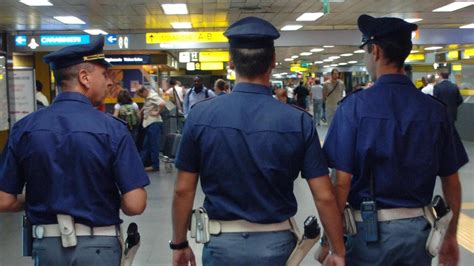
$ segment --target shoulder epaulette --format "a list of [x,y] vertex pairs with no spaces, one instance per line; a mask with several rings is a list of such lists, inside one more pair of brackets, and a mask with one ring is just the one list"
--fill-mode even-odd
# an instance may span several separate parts
[[344,101],[349,97],[354,94],[364,90],[365,89],[358,88],[360,89],[357,89],[352,92],[343,98],[337,103],[338,105],[342,103]]

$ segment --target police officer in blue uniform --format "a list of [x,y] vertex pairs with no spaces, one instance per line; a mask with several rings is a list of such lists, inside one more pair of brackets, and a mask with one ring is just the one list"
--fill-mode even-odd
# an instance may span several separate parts
[[430,229],[422,208],[430,204],[437,175],[441,177],[444,195],[449,206],[454,213],[439,255],[441,265],[457,265],[459,256],[456,235],[461,196],[461,188],[457,170],[468,161],[465,150],[455,130],[449,120],[445,107],[435,99],[418,91],[410,79],[404,74],[403,65],[412,48],[411,35],[417,26],[397,18],[374,18],[363,14],[358,20],[358,26],[363,35],[363,41],[361,48],[365,50],[365,64],[375,83],[370,89],[357,92],[345,98],[340,104],[324,144],[324,150],[330,167],[336,168],[337,181],[335,186],[339,207],[343,208],[347,201],[355,209],[354,216],[357,223],[357,234],[348,238],[346,245],[347,251],[346,260],[348,265],[431,265],[431,258],[426,251],[425,247]]
[[188,244],[186,234],[199,176],[205,196],[204,205],[212,224],[220,224],[219,232],[211,235],[210,240],[203,248],[203,265],[284,265],[295,245],[295,237],[290,231],[289,219],[296,214],[297,204],[293,191],[293,185],[300,172],[309,185],[319,212],[321,220],[327,231],[334,252],[328,259],[328,265],[344,265],[345,250],[342,239],[342,224],[328,174],[328,169],[320,145],[320,141],[310,115],[303,110],[283,104],[272,97],[270,76],[275,64],[274,40],[279,37],[279,32],[267,21],[253,17],[247,17],[232,24],[225,33],[230,43],[230,65],[236,72],[236,84],[232,94],[203,101],[191,110],[185,126],[176,162],[178,173],[173,204],[173,238],[169,243],[173,253],[173,265],[195,265],[195,258]]
[[[111,116],[98,111],[94,107],[103,102],[107,87],[111,82],[107,74],[108,63],[104,59],[103,49],[104,39],[100,38],[90,45],[69,46],[44,57],[44,61],[50,65],[61,93],[56,98],[50,107],[37,111],[17,122],[13,127],[1,161],[0,178],[0,211],[15,212],[25,208],[27,216],[33,227],[33,259],[37,265],[119,265],[121,260],[120,227],[122,221],[119,216],[120,208],[126,215],[139,215],[144,211],[146,204],[146,192],[143,188],[149,184],[149,178],[144,171],[138,152],[124,122]],[[26,184],[26,199],[23,203],[22,191]]]

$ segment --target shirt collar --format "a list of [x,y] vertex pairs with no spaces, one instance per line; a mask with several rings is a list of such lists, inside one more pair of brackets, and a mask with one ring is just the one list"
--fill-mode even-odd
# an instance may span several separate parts
[[54,103],[65,101],[75,101],[79,102],[92,106],[92,104],[88,98],[84,95],[80,93],[76,92],[62,92],[55,98]]
[[408,76],[401,74],[385,74],[387,75],[383,75],[377,79],[376,83],[379,84],[388,83],[392,83],[413,84],[411,80],[408,77]]
[[272,95],[271,88],[269,87],[258,84],[248,83],[238,83],[234,88],[232,92],[235,93],[245,93],[262,94],[271,96]]

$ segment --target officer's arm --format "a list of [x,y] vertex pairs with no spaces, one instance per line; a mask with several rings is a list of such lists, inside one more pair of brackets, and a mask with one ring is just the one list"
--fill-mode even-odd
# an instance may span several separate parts
[[336,175],[335,192],[338,205],[339,208],[341,212],[342,213],[345,207],[349,193],[350,189],[352,174],[343,171],[337,170]]
[[320,177],[312,178],[307,181],[309,185],[321,220],[333,252],[338,256],[343,257],[345,256],[345,248],[343,238],[343,229],[341,212],[338,211],[338,207],[331,182],[327,175]]
[[447,233],[446,237],[456,237],[459,216],[461,203],[461,197],[462,191],[458,173],[457,172],[449,176],[441,178],[442,184],[443,193],[446,199],[446,201],[453,213],[453,217],[450,223]]
[[193,173],[185,171],[179,170],[178,172],[177,179],[175,185],[175,189],[172,208],[173,237],[173,243],[181,243],[186,241],[187,235],[187,229],[189,226],[190,217],[192,209],[198,181],[198,173]]
[[122,211],[127,215],[130,216],[139,215],[143,213],[146,207],[146,204],[147,194],[144,188],[138,188],[133,190],[132,190],[122,195],[121,206]]
[[24,204],[25,200],[24,199],[24,195],[15,195],[0,191],[0,212],[19,212],[23,210],[24,208]]

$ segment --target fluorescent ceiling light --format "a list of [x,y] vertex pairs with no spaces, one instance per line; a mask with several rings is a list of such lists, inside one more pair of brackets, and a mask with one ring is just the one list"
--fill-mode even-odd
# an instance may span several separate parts
[[166,15],[180,15],[189,14],[188,12],[187,5],[182,3],[180,4],[162,4],[162,6],[163,10]]
[[315,61],[314,64],[322,64],[325,62],[321,61]]
[[332,59],[324,59],[323,62],[331,62],[335,60]]
[[356,61],[350,61],[347,63],[352,64],[356,64],[358,62]]
[[74,16],[56,16],[53,18],[65,24],[86,24],[85,22],[78,18]]
[[310,52],[303,52],[299,54],[302,56],[309,56],[313,54]]
[[322,48],[315,48],[311,50],[310,51],[310,52],[314,52],[315,53],[324,51],[324,49]]
[[283,75],[287,75],[289,73],[286,72],[284,72],[279,74]]
[[435,12],[450,12],[458,10],[469,6],[474,4],[474,2],[453,2],[453,3],[443,6],[432,11]]
[[294,31],[299,29],[303,27],[302,25],[287,25],[282,28],[280,29],[283,31]]
[[348,64],[344,62],[343,63],[339,63],[338,65],[343,66]]
[[288,61],[293,61],[293,59],[291,58],[285,58],[284,61],[290,62]]
[[91,35],[107,35],[108,33],[100,29],[87,29],[83,31]]
[[341,58],[338,56],[330,56],[329,59],[334,59],[332,60],[339,59]]
[[338,66],[338,64],[331,64],[332,67],[334,67]]
[[291,58],[295,59],[299,57],[298,55],[293,55]]
[[53,4],[48,1],[50,0],[20,0],[20,3],[22,3],[29,6],[53,6]]
[[430,47],[426,47],[424,50],[430,51],[442,49],[444,47],[440,46],[432,46]]
[[418,53],[420,51],[416,50],[411,50],[413,51],[409,52],[413,54],[414,53]]
[[357,50],[352,53],[356,53],[355,54],[365,53],[365,50],[359,49],[361,50]]
[[344,54],[339,55],[343,57],[348,57],[354,55],[351,53],[346,53]]
[[173,28],[176,29],[190,29],[192,28],[192,24],[189,22],[174,22],[170,23]]
[[327,68],[331,67],[329,66],[331,65],[325,65],[322,67]]
[[474,28],[474,23],[472,23],[470,24],[464,25],[459,28],[463,29],[470,29]]
[[305,13],[300,16],[295,20],[297,21],[315,21],[324,15],[325,14],[321,12],[317,12],[315,13]]
[[327,48],[333,48],[336,46],[332,45],[325,45],[322,47]]
[[407,18],[403,20],[407,21],[405,22],[411,23],[415,23],[420,21],[424,19],[416,18]]

